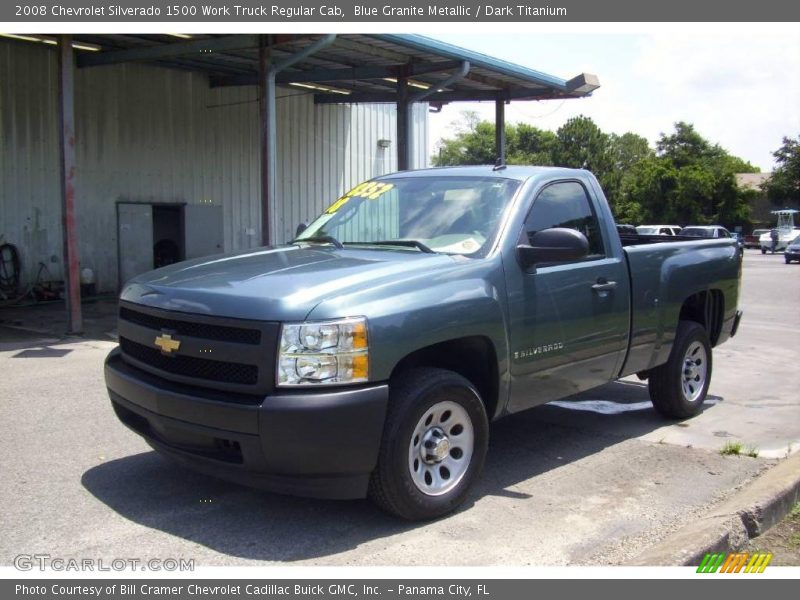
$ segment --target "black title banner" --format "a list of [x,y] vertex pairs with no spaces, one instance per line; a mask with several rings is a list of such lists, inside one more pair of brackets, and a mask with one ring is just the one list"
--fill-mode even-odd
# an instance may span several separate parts
[[336,23],[371,22],[560,22],[783,22],[800,20],[800,3],[783,0],[762,0],[757,3],[740,0],[729,0],[725,2],[698,2],[694,0],[671,0],[667,2],[643,2],[639,0],[552,0],[547,2],[436,0],[280,0],[269,2],[254,0],[206,1],[124,0],[11,0],[0,3],[0,21],[9,23],[52,22],[208,22],[279,23],[302,22]]

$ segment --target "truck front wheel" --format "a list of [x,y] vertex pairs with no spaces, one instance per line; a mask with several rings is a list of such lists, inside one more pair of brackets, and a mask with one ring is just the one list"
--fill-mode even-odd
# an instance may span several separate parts
[[707,332],[703,326],[693,321],[680,321],[672,349],[667,363],[651,370],[649,381],[649,394],[656,410],[664,416],[670,418],[685,418],[693,416],[699,412],[706,397],[711,378],[712,368],[712,354]]
[[463,502],[482,469],[488,444],[488,421],[485,408],[475,387],[460,375],[443,369],[419,368],[398,374],[390,384],[390,401],[377,466],[371,477],[369,495],[385,511],[409,520],[433,519],[453,511]]

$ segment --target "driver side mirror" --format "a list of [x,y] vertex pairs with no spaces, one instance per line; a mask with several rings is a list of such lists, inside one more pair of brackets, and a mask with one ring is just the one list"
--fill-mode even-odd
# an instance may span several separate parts
[[297,237],[305,231],[308,227],[308,223],[302,222],[297,225],[297,227],[295,233],[295,238]]
[[535,233],[530,239],[530,244],[518,244],[517,249],[517,256],[522,267],[526,270],[538,264],[547,263],[556,263],[576,261],[585,258],[589,253],[589,242],[584,234],[574,229],[564,228],[550,228]]

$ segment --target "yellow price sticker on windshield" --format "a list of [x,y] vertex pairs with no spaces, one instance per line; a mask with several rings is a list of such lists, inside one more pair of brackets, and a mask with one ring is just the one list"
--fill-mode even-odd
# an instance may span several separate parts
[[376,199],[393,188],[393,184],[369,181],[358,185],[341,197],[326,210],[326,214],[332,214],[336,212],[352,197],[361,197],[372,200]]

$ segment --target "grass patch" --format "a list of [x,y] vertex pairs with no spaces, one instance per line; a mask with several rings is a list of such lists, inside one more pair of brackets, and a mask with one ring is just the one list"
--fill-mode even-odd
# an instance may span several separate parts
[[720,450],[719,453],[724,456],[746,456],[754,458],[757,458],[759,454],[758,448],[754,446],[745,446],[741,441],[727,441]]
[[[800,525],[800,501],[794,505],[789,514],[787,521],[793,525],[791,526],[796,526]],[[788,544],[795,548],[800,547],[800,531],[795,531],[788,537]]]
[[720,450],[720,454],[724,456],[737,455],[737,456],[741,454],[743,449],[743,444],[737,441],[733,442],[731,441],[727,441]]

